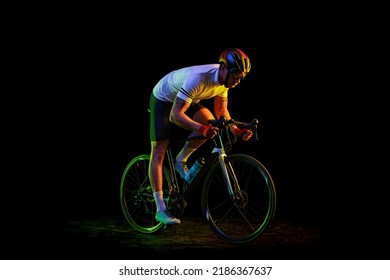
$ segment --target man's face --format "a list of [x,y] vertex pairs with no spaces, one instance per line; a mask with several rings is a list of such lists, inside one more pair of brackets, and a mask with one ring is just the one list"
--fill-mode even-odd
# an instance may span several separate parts
[[244,74],[240,71],[233,71],[235,72],[231,73],[228,74],[227,85],[229,88],[233,88],[239,84],[244,77]]

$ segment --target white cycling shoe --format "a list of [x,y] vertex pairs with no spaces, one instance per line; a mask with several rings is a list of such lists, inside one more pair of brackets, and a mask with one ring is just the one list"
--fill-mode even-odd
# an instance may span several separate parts
[[170,214],[168,210],[164,210],[156,213],[155,218],[158,221],[166,225],[180,224],[181,222],[180,220],[176,218],[171,214]]

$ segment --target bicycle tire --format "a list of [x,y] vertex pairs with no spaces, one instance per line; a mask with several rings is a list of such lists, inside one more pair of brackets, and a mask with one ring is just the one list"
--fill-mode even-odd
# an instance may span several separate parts
[[[160,229],[163,225],[162,223],[155,220],[156,206],[148,174],[150,158],[150,154],[142,154],[131,160],[126,167],[122,175],[120,185],[120,202],[122,211],[128,223],[136,230],[143,233],[153,233]],[[170,186],[170,179],[166,169],[164,166],[163,171],[164,186]],[[168,192],[164,190],[164,200],[168,196]]]
[[209,227],[217,236],[226,241],[233,243],[246,243],[253,240],[258,237],[268,228],[274,217],[276,206],[276,193],[274,183],[270,174],[263,164],[256,159],[246,154],[233,154],[225,157],[225,161],[228,168],[229,176],[232,186],[234,183],[234,175],[236,177],[240,187],[242,196],[235,191],[236,198],[242,197],[233,201],[228,191],[222,172],[219,161],[215,162],[207,173],[202,187],[201,200],[202,210]]

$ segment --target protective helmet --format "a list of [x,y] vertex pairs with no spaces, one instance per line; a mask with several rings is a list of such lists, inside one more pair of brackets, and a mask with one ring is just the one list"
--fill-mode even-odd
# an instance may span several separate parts
[[236,48],[229,48],[224,51],[221,54],[219,59],[219,63],[224,63],[227,67],[229,73],[234,74],[242,72],[245,78],[247,72],[248,74],[251,68],[251,64],[248,56],[242,51]]

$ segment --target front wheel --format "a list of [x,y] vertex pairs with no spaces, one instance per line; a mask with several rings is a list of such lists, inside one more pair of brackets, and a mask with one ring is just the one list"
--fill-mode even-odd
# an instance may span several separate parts
[[276,196],[275,187],[270,174],[264,166],[256,159],[248,155],[242,154],[234,154],[225,157],[225,163],[227,168],[228,174],[233,190],[232,194],[229,192],[219,161],[212,166],[206,175],[203,185],[201,199],[203,213],[209,226],[214,233],[221,238],[226,241],[234,243],[246,243],[260,236],[269,225],[273,219],[276,206]]

